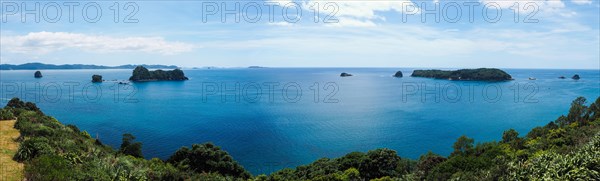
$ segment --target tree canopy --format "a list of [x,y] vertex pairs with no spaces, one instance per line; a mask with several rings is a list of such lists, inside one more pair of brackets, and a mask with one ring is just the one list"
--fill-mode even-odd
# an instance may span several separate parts
[[132,75],[129,79],[129,80],[134,81],[162,81],[167,80],[176,81],[187,80],[189,79],[185,76],[183,71],[179,69],[176,69],[168,71],[164,71],[160,69],[154,71],[150,71],[146,68],[142,66],[137,66],[133,71]]
[[512,76],[504,71],[499,69],[487,68],[481,68],[477,69],[462,69],[453,71],[439,70],[414,70],[411,76],[416,77],[421,77],[441,79],[460,80],[470,80],[493,81],[501,81],[512,80]]

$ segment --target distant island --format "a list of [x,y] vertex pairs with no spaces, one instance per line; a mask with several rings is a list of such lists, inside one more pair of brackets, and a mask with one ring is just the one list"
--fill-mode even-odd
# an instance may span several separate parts
[[[32,70],[55,69],[133,69],[139,65],[131,65],[109,66],[95,65],[73,64],[58,65],[39,63],[27,63],[25,64],[16,65],[8,64],[0,64],[0,70]],[[147,65],[143,64],[138,66],[143,66],[152,69],[175,69],[179,67],[172,65]]]
[[457,80],[465,80],[488,81],[503,81],[512,80],[512,76],[504,71],[499,69],[491,68],[481,68],[477,69],[462,69],[453,71],[437,70],[414,70],[411,76],[414,77],[420,77],[440,79]]
[[268,67],[256,66],[250,66],[247,68],[266,68]]
[[185,76],[183,71],[179,69],[176,69],[168,71],[164,71],[159,69],[154,71],[149,71],[146,67],[142,66],[137,66],[133,71],[132,76],[128,79],[131,81],[137,82],[146,81],[180,81],[187,80],[189,79]]

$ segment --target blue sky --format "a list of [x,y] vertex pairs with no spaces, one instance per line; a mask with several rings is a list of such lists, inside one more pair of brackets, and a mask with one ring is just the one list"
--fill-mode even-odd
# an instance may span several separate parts
[[[221,67],[242,67],[254,65],[274,67],[429,67],[452,68],[496,67],[505,68],[555,68],[600,69],[600,58],[599,1],[583,0],[464,0],[460,1],[428,0],[317,1],[311,0],[251,1],[130,1],[104,1],[82,1],[76,5],[58,1],[39,1],[39,8],[35,9],[36,1],[1,1],[1,31],[0,62],[14,64],[30,62],[40,62],[58,64],[72,64],[76,63],[110,65],[133,64],[172,64],[184,67],[216,66]],[[38,13],[40,21],[36,23],[33,11]],[[101,9],[102,15],[96,17],[96,9]],[[23,9],[34,10],[25,15]],[[115,23],[115,12],[119,15]],[[235,22],[235,16],[239,17],[239,22]],[[22,15],[26,18],[23,24]]]

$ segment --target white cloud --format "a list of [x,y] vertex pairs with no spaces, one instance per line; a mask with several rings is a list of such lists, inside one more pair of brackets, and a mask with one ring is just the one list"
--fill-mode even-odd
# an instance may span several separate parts
[[[400,13],[415,14],[421,13],[420,11],[416,4],[415,4],[409,0],[381,1],[377,0],[371,1],[331,1],[309,0],[304,3],[304,8],[312,12],[315,11],[310,8],[315,7],[315,3],[319,3],[320,12],[327,15],[332,14],[339,20],[339,24],[335,26],[371,26],[375,25],[374,20],[385,20],[385,17],[377,15],[378,12],[387,12],[391,11]],[[333,11],[337,10],[337,12]],[[330,9],[323,9],[328,8]]]
[[592,2],[592,0],[572,0],[573,3],[580,5],[591,4]]
[[[444,29],[429,27],[425,25],[414,25],[410,26],[382,24],[374,27],[366,28],[344,28],[308,27],[300,26],[289,28],[270,29],[265,37],[234,41],[225,41],[203,42],[206,48],[200,51],[230,51],[252,53],[259,53],[264,58],[257,62],[274,66],[381,66],[434,67],[525,67],[548,68],[554,67],[573,68],[596,65],[598,57],[597,51],[598,43],[597,31],[592,29],[580,28],[573,32],[526,30],[481,27],[468,30]],[[302,32],[311,32],[311,35],[296,36]],[[573,64],[565,65],[564,60],[578,62]],[[581,37],[571,37],[570,34],[577,34]],[[224,59],[235,59],[233,56]]]
[[366,20],[365,21],[347,17],[341,17],[337,19],[339,20],[339,21],[335,23],[328,23],[324,24],[327,26],[336,27],[373,27],[377,25],[372,21]]
[[137,52],[154,53],[168,55],[191,51],[194,47],[193,45],[180,42],[170,42],[166,41],[161,37],[117,37],[90,35],[64,32],[33,32],[22,36],[2,36],[1,40],[2,48],[9,52],[18,53],[35,53],[44,54],[71,48],[91,52],[111,53],[114,52]]
[[268,25],[279,26],[288,27],[288,26],[292,26],[295,24],[283,21],[279,22],[268,23]]

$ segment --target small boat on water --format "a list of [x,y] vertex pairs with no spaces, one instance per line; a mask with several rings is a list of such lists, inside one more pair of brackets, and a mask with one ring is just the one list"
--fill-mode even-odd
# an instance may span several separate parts
[[529,77],[529,80],[537,80],[537,79],[533,77]]
[[566,79],[566,77],[564,76],[561,76],[557,78],[561,79]]

